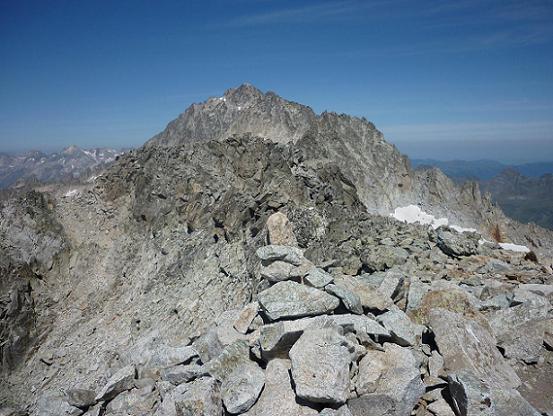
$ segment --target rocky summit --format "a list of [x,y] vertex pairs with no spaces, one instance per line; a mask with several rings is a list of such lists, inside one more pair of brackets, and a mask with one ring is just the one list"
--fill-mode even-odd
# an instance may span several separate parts
[[368,120],[328,112],[318,115],[309,108],[246,84],[191,107],[141,148],[127,152],[91,182],[15,190],[0,195],[0,415],[60,416],[319,415],[351,416],[553,415],[553,233],[538,227],[520,224],[504,215],[474,184],[457,186],[436,169],[413,171],[408,162]]

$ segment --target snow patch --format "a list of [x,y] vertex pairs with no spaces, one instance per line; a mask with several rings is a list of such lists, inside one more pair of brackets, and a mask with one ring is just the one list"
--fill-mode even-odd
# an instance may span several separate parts
[[421,210],[420,207],[413,205],[408,205],[410,206],[396,208],[392,214],[389,214],[396,219],[410,224],[413,223],[418,223],[424,225],[431,225],[435,229],[443,225],[448,225],[448,218],[438,218]]
[[529,248],[523,245],[519,245],[511,243],[499,243],[499,245],[502,249],[517,252],[526,253],[531,252]]
[[79,191],[77,189],[74,189],[70,190],[64,194],[64,197],[71,197],[79,194]]
[[[443,225],[444,225],[460,233],[467,232],[477,232],[477,230],[473,228],[467,228],[456,225],[449,225],[449,222],[447,218],[438,218],[421,210],[420,207],[414,205],[410,205],[405,207],[399,207],[395,209],[391,216],[398,220],[411,224],[412,223],[418,223],[424,225],[430,225],[434,230]],[[529,248],[523,245],[519,245],[511,243],[499,243],[500,249],[525,253],[530,252]],[[479,244],[492,243],[489,241],[483,238],[479,240]]]

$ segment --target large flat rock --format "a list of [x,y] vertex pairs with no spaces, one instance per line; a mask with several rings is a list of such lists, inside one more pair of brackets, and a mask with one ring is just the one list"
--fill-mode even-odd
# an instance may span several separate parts
[[271,321],[275,321],[284,318],[298,318],[308,316],[315,316],[331,312],[339,306],[339,299],[323,291],[290,281],[285,281],[278,283],[266,290],[258,294],[258,301],[262,310]]

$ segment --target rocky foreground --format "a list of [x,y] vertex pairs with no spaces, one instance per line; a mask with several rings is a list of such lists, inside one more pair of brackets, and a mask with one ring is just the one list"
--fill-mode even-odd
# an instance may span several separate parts
[[[508,219],[470,184],[460,189],[439,172],[413,172],[406,161],[368,121],[331,113],[315,115],[312,110],[246,85],[191,108],[145,147],[128,152],[93,182],[30,191],[16,190],[0,200],[0,415],[46,416],[75,415],[344,415],[553,415],[552,233]],[[452,228],[400,222],[389,215],[397,208],[413,204],[453,224],[478,230],[461,233]],[[528,247],[525,253],[507,250],[510,242]]]
[[[412,247],[407,237],[399,247],[388,236],[381,240],[380,253],[372,259],[374,270],[389,268],[383,272],[348,275],[331,259],[316,265],[305,257],[285,215],[277,213],[269,217],[267,226],[268,244],[257,250],[262,287],[255,300],[243,308],[225,311],[208,330],[180,345],[166,345],[155,340],[136,347],[107,374],[96,390],[90,386],[68,387],[63,395],[45,396],[37,405],[40,415],[157,415],[161,416],[242,414],[249,415],[382,415],[530,415],[553,414],[553,321],[552,317],[553,277],[543,273],[528,255],[508,253],[491,244],[479,245],[477,236],[442,228],[437,231],[431,258],[420,261],[430,269],[443,262],[450,273],[440,278],[414,278],[395,266],[404,264]],[[3,415],[23,414],[5,409]]]

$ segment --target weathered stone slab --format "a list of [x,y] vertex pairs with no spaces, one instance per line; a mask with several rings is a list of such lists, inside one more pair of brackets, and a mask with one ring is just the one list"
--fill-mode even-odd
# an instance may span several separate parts
[[474,321],[466,318],[460,314],[437,308],[429,313],[430,324],[435,336],[435,340],[444,359],[444,370],[448,372],[458,372],[466,370],[483,380],[492,383],[500,383],[507,387],[517,388],[521,381],[514,371],[505,361],[496,347],[496,340],[493,334]]
[[104,401],[109,400],[116,396],[124,391],[129,390],[134,387],[134,383],[136,372],[134,365],[129,365],[122,368],[113,375],[107,382],[95,399],[97,401]]
[[299,248],[283,245],[275,245],[274,244],[270,245],[264,246],[256,250],[257,255],[265,265],[272,262],[279,261],[290,264],[296,266],[301,265],[304,259],[303,253]]
[[396,307],[377,317],[377,321],[383,325],[390,333],[394,342],[402,346],[414,346],[421,342],[422,334],[425,329],[424,326],[414,323],[403,311]]
[[345,288],[359,296],[361,303],[364,308],[378,310],[385,310],[394,304],[391,299],[385,297],[379,290],[374,288],[360,279],[348,276],[343,276],[339,278],[336,278],[334,283],[338,286]]
[[318,268],[313,268],[304,278],[304,282],[309,285],[316,288],[323,288],[327,285],[333,282],[333,277],[322,269]]
[[351,312],[357,314],[363,314],[363,307],[360,300],[359,296],[350,290],[343,287],[332,284],[330,284],[325,287],[326,292],[339,298],[342,302],[346,309]]
[[292,365],[292,375],[296,388],[296,395],[301,398],[316,403],[343,403],[347,400],[349,393],[349,367],[354,349],[350,342],[333,328],[325,328],[321,329],[310,329],[304,332],[300,338],[294,345],[290,351],[290,357]]
[[290,361],[282,359],[272,359],[267,365],[265,373],[265,387],[255,405],[244,415],[251,416],[281,416],[285,415],[304,416],[314,416],[318,414],[316,410],[298,403],[294,391],[292,387],[289,373],[290,367]]
[[339,306],[339,300],[335,297],[328,294],[323,291],[290,281],[278,282],[270,288],[258,294],[258,301],[267,318],[273,321],[284,318],[295,318],[319,315],[331,312]]

